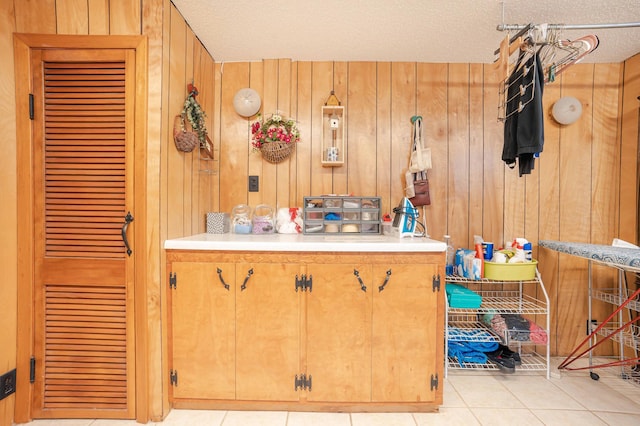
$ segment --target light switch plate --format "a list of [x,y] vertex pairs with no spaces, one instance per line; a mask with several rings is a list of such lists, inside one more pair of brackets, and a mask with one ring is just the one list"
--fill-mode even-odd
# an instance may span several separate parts
[[248,191],[251,192],[259,192],[259,177],[254,175],[248,177]]

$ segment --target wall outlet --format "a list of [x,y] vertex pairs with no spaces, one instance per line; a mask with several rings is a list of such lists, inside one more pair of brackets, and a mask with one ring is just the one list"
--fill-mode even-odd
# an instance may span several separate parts
[[0,376],[0,400],[1,400],[14,393],[16,389],[16,369],[14,369]]
[[259,192],[259,177],[254,175],[252,175],[248,177],[248,191],[251,192]]

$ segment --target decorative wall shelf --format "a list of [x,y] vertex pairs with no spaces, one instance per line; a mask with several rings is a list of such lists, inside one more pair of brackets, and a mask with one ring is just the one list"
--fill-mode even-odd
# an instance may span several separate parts
[[342,166],[344,163],[345,152],[344,143],[344,127],[345,109],[332,91],[326,103],[322,108],[322,157],[321,162],[324,167],[329,167]]

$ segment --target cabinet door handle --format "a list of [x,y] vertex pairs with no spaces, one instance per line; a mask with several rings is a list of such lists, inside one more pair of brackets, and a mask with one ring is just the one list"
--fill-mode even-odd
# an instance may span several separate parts
[[366,287],[364,283],[359,274],[359,271],[356,269],[354,269],[354,274],[359,282],[362,291],[366,292]]
[[226,290],[229,290],[230,288],[230,286],[225,282],[223,277],[222,276],[222,270],[219,268],[217,268],[217,273],[220,281]]
[[241,284],[241,289],[242,291],[246,289],[246,286],[250,278],[253,274],[253,268],[249,269],[248,273],[244,280],[242,286]]
[[386,276],[382,285],[379,286],[379,292],[383,291],[386,285],[388,284],[390,277],[392,273],[391,269],[390,269],[386,272]]
[[132,251],[129,244],[127,236],[127,231],[129,223],[131,223],[134,219],[130,212],[128,212],[124,219],[125,221],[123,225],[121,230],[121,234],[124,244],[126,248],[127,255],[130,256],[132,253]]

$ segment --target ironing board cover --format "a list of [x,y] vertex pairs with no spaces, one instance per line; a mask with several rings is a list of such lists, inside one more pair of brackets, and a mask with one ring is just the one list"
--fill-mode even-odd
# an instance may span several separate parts
[[539,246],[560,252],[602,263],[625,270],[640,272],[640,249],[631,248],[606,245],[572,242],[567,242],[548,240],[539,240]]

